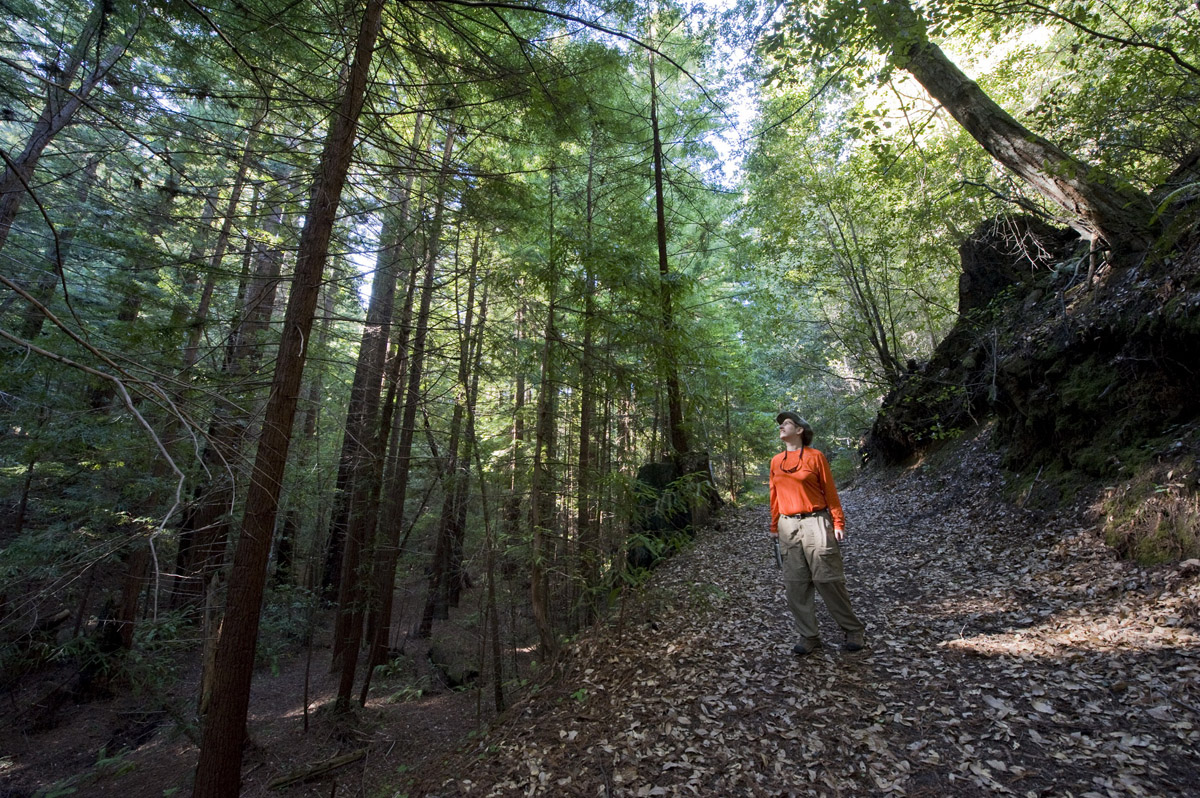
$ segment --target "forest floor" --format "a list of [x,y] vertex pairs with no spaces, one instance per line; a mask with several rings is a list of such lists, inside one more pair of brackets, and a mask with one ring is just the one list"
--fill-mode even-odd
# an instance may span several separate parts
[[575,642],[558,680],[503,717],[487,736],[423,774],[410,794],[434,796],[658,796],[905,795],[1200,796],[1200,561],[1145,569],[1116,559],[1091,530],[1086,505],[1054,515],[1027,512],[1002,500],[995,455],[978,439],[960,444],[954,462],[859,478],[843,495],[851,542],[844,548],[850,594],[869,631],[866,651],[841,651],[842,635],[819,604],[824,647],[804,658],[790,652],[796,640],[766,536],[767,510],[761,506],[734,509],[655,574],[636,610]]
[[[790,652],[795,639],[767,536],[767,510],[761,505],[727,509],[687,550],[661,565],[622,611],[573,640],[552,679],[494,719],[475,691],[390,695],[386,688],[353,718],[338,720],[321,710],[337,688],[320,651],[310,667],[310,729],[302,734],[306,660],[300,657],[255,680],[243,796],[654,796],[907,795],[1200,796],[1200,561],[1145,568],[1117,559],[1098,538],[1088,502],[1054,514],[1026,511],[1001,498],[1003,478],[982,436],[956,444],[951,460],[860,476],[842,491],[850,535],[844,550],[851,598],[868,628],[866,650],[850,654],[818,599],[824,647],[804,658]],[[59,795],[147,798],[187,794],[196,748],[166,717],[146,714],[147,697],[128,696],[66,709],[60,726],[41,733],[0,733],[0,798]],[[351,751],[363,756],[319,778],[271,790],[272,780]],[[176,688],[180,696],[194,695],[194,684],[184,678]]]

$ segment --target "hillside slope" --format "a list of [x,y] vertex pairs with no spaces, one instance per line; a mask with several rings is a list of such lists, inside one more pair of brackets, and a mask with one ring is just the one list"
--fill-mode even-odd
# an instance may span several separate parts
[[868,650],[854,655],[839,650],[840,636],[821,609],[825,648],[803,660],[790,653],[793,635],[765,533],[765,507],[735,508],[699,535],[693,549],[665,564],[631,607],[574,643],[560,677],[504,716],[486,736],[397,790],[428,796],[953,794],[1200,795],[1194,776],[1200,741],[1200,561],[1149,569],[1117,559],[1082,522],[1082,506],[1055,514],[1021,510],[1003,501],[998,459],[980,431],[941,454],[941,463],[866,475],[844,491],[851,540],[846,557],[852,597],[868,626]]
[[1003,455],[1003,465],[1022,476],[1017,492],[1030,507],[1055,508],[1082,492],[1105,498],[1106,538],[1122,555],[1148,562],[1200,557],[1200,374],[1194,354],[1200,350],[1200,234],[1193,230],[1164,252],[1152,253],[1136,264],[1118,267],[1089,255],[1086,242],[1034,219],[1018,216],[987,220],[961,245],[959,319],[927,363],[915,364],[886,398],[862,450],[866,459],[885,464],[903,463],[934,449],[963,430],[993,418],[996,423],[994,442]]

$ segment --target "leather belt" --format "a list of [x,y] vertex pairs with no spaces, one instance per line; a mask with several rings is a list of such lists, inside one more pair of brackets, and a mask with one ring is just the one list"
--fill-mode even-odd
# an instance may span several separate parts
[[799,519],[803,519],[827,512],[829,508],[820,508],[810,512],[791,514],[781,514],[781,518]]

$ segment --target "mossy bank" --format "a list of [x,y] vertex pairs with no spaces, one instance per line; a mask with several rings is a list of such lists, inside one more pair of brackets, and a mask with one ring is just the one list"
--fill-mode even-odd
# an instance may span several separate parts
[[994,418],[997,428],[992,440],[1002,449],[1004,466],[1016,475],[1010,483],[1014,499],[1030,507],[1055,507],[1086,497],[1092,501],[1109,541],[1122,555],[1149,562],[1200,556],[1200,360],[1200,238],[1194,233],[1176,241],[1167,254],[1154,254],[1125,265],[1107,263],[1074,235],[1026,217],[1003,217],[983,223],[959,249],[963,265],[958,322],[927,363],[914,367],[888,395],[862,449],[867,462],[901,463],[923,454],[965,429]]

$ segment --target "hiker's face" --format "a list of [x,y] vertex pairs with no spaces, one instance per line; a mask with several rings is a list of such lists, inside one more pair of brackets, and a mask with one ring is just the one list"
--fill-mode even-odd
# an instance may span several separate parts
[[790,419],[786,419],[779,424],[779,439],[785,441],[799,441],[801,433],[801,428]]

